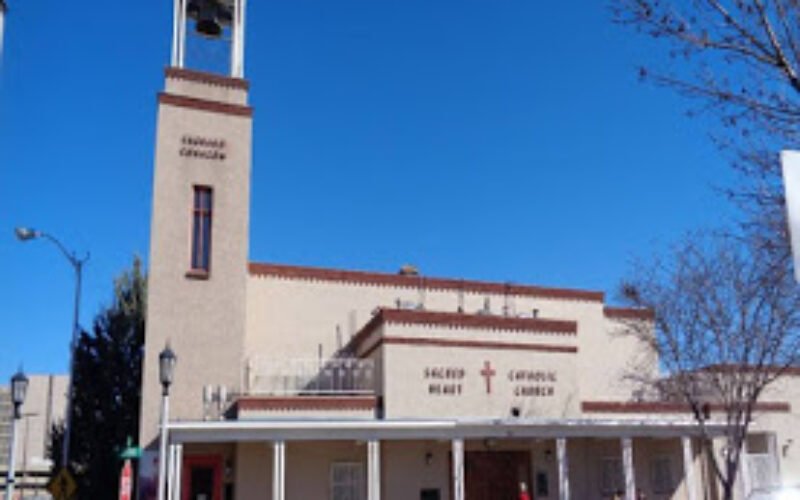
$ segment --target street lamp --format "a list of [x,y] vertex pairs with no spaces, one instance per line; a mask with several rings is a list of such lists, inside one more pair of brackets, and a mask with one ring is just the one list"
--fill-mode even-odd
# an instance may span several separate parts
[[159,463],[158,488],[158,500],[164,500],[166,489],[166,471],[168,431],[169,411],[169,388],[173,381],[174,377],[174,368],[177,360],[176,356],[167,343],[165,349],[159,354],[159,377],[162,387],[162,398],[160,440]]
[[6,492],[5,499],[10,500],[13,498],[15,478],[16,440],[16,433],[17,423],[21,416],[21,407],[25,399],[28,383],[28,379],[21,370],[11,377],[11,394],[13,406],[13,410],[8,469],[6,483]]
[[75,271],[76,283],[75,290],[73,324],[70,348],[70,358],[69,363],[70,373],[67,392],[67,403],[65,415],[65,426],[62,447],[61,467],[68,467],[71,436],[73,395],[74,365],[74,355],[80,328],[79,319],[80,301],[83,265],[89,260],[88,252],[83,258],[78,258],[76,253],[68,251],[61,242],[50,234],[27,227],[17,227],[14,232],[18,240],[24,242],[36,239],[44,239],[55,245],[67,259]]

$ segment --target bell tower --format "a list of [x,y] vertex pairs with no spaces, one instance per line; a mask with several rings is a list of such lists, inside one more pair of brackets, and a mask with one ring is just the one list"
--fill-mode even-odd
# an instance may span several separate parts
[[[171,66],[175,68],[183,68],[187,65],[207,65],[215,56],[229,59],[225,68],[216,69],[231,77],[240,79],[244,77],[244,26],[245,0],[174,0],[174,6]],[[187,57],[187,49],[191,48],[187,42],[195,44],[199,53],[195,58]],[[187,25],[194,23],[194,30],[187,32]]]
[[225,388],[227,395],[238,391],[242,379],[247,278],[252,119],[253,110],[248,103],[249,83],[244,78],[244,0],[174,0],[171,64],[165,70],[165,89],[159,92],[150,245],[147,317],[143,374],[140,445],[151,450],[157,441],[161,390],[158,371],[158,354],[168,343],[177,356],[174,382],[170,389],[170,419],[203,420],[203,387]]

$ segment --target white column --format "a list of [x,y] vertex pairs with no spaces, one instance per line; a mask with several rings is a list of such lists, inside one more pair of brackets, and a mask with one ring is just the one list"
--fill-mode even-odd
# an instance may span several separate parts
[[239,41],[240,23],[240,0],[234,0],[231,27],[232,34],[231,49],[230,67],[229,69],[231,77],[237,77],[239,70],[239,47],[240,39]]
[[170,500],[176,500],[175,490],[176,478],[175,472],[176,453],[176,444],[170,444],[168,453],[169,457],[168,468],[167,499]]
[[6,481],[6,489],[5,496],[6,500],[12,500],[14,495],[15,477],[16,444],[18,416],[16,408],[13,416],[12,414],[11,429],[11,433],[9,453],[9,458]]
[[694,457],[691,437],[687,436],[681,437],[683,453],[683,461],[684,481],[686,492],[687,500],[697,500],[696,485],[694,475]]
[[5,12],[6,8],[0,0],[0,61],[2,61],[3,42],[4,30],[4,24]]
[[559,494],[559,500],[569,500],[570,496],[569,481],[569,466],[566,442],[566,438],[558,438],[556,441],[557,452],[558,470]]
[[187,0],[178,0],[180,12],[179,18],[178,35],[178,56],[177,67],[183,68],[185,64],[186,29],[187,19],[186,13],[187,13]]
[[173,0],[174,5],[173,20],[173,34],[172,43],[171,66],[178,67],[179,55],[178,57],[179,47],[180,25],[179,25],[181,17],[180,12],[182,2],[179,0]]
[[634,468],[632,438],[625,437],[621,439],[623,459],[623,463],[625,486],[625,500],[636,500],[636,492]]
[[273,445],[273,491],[272,500],[285,500],[285,441],[275,441]]
[[367,442],[368,456],[368,467],[367,500],[380,500],[380,442],[376,440],[371,440]]
[[463,439],[454,439],[452,442],[452,459],[453,491],[452,500],[465,500],[465,489],[464,466],[464,443]]
[[240,6],[241,10],[240,17],[240,21],[241,25],[240,30],[240,47],[239,78],[244,78],[245,56],[245,40],[246,18],[246,0],[240,0]]
[[168,439],[169,403],[169,397],[165,390],[162,396],[161,421],[160,446],[159,455],[159,466],[158,485],[157,496],[158,500],[165,500],[166,496],[167,463],[168,463],[167,447]]
[[750,474],[750,470],[747,450],[746,441],[742,447],[739,464],[739,471],[738,478],[739,476],[743,497],[745,498],[749,497],[752,488]]
[[771,433],[767,435],[768,444],[767,442],[768,449],[768,453],[771,459],[771,466],[772,482],[776,484],[780,484],[781,477],[780,468],[780,461],[778,453],[777,433]]
[[174,485],[175,500],[181,500],[182,477],[183,451],[183,446],[184,445],[180,444],[175,445],[174,465],[175,487]]
[[245,11],[245,0],[237,0],[234,2],[233,23],[233,44],[231,66],[231,76],[237,78],[243,78],[244,68],[244,31],[245,25],[244,21]]

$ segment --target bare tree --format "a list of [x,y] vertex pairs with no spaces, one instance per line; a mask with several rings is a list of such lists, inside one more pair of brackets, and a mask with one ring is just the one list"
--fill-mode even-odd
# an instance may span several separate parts
[[681,62],[677,68],[657,67],[655,72],[642,70],[657,83],[672,87],[690,97],[699,99],[706,109],[715,109],[727,125],[748,134],[767,134],[771,139],[781,138],[796,144],[800,134],[800,1],[790,0],[612,0],[612,10],[617,21],[668,44],[672,58]]
[[[662,370],[660,378],[647,379],[639,374],[638,381],[661,393],[661,397],[686,403],[702,430],[704,445],[711,453],[713,468],[726,500],[732,498],[744,442],[764,390],[800,359],[800,292],[787,265],[775,266],[773,261],[764,259],[760,247],[725,236],[713,235],[692,235],[683,240],[667,258],[640,267],[621,286],[622,299],[632,306],[651,309],[654,313],[654,324],[631,321],[624,324],[624,334],[634,335],[658,356]],[[705,427],[709,409],[725,423],[725,455],[713,454],[710,436]]]
[[674,89],[694,102],[693,112],[705,112],[719,118],[722,126],[711,132],[716,143],[730,153],[733,166],[741,175],[741,182],[723,189],[746,211],[745,224],[748,230],[759,230],[763,243],[782,248],[782,254],[772,256],[788,256],[784,204],[778,153],[782,149],[800,148],[800,0],[609,0],[615,21],[659,42],[670,57],[654,56],[651,64],[639,70],[645,80]]

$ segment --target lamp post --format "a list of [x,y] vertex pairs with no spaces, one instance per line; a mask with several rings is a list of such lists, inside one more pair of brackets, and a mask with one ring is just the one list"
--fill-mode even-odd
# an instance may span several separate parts
[[21,497],[25,499],[24,488],[27,482],[28,465],[29,461],[28,456],[28,449],[30,432],[29,430],[30,418],[39,416],[40,413],[32,412],[21,413],[21,418],[24,419],[23,449],[22,464],[23,469],[22,472],[22,483],[19,488]]
[[158,500],[164,500],[166,491],[167,451],[169,411],[169,388],[173,381],[174,375],[174,367],[177,359],[174,353],[168,344],[159,356],[159,376],[162,387],[162,398],[159,461],[158,488]]
[[5,500],[12,500],[14,492],[15,476],[16,442],[16,433],[17,423],[21,416],[21,407],[25,399],[28,383],[28,379],[20,369],[11,379],[11,394],[13,406],[9,459],[6,483],[6,489]]
[[74,302],[74,308],[69,365],[70,373],[67,392],[67,403],[65,415],[65,427],[63,439],[61,462],[62,467],[68,467],[71,436],[73,395],[74,367],[74,356],[80,327],[79,322],[80,301],[83,265],[89,260],[88,252],[83,258],[78,258],[76,253],[68,251],[61,242],[50,234],[27,227],[17,227],[15,231],[16,237],[23,242],[35,239],[44,239],[55,245],[66,258],[74,269],[76,280]]

